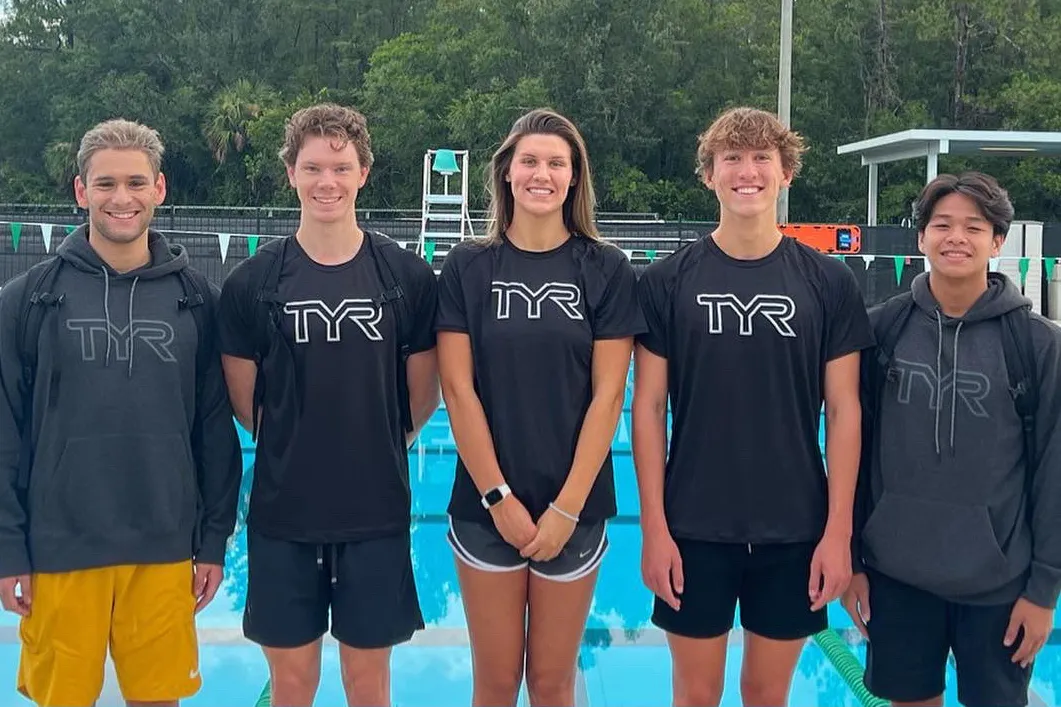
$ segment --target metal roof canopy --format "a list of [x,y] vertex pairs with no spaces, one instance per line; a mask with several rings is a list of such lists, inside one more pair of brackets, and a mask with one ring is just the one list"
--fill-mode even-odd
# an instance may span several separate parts
[[908,159],[926,158],[927,171],[926,184],[938,175],[938,158],[940,154],[1016,157],[1061,155],[1061,132],[948,130],[947,130],[912,129],[839,146],[837,154],[859,154],[863,165],[869,167],[867,222],[871,226],[877,226],[878,164]]

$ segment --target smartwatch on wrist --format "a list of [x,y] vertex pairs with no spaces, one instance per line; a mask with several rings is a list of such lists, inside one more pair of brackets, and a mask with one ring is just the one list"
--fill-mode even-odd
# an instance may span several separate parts
[[501,501],[507,496],[511,494],[511,490],[507,483],[504,483],[487,491],[482,497],[481,501],[484,508],[489,509]]

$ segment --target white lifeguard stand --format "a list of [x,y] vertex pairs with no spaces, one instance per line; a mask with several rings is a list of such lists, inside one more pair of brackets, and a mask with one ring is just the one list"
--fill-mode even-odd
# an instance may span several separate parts
[[[454,245],[474,234],[468,208],[469,176],[469,151],[441,148],[427,150],[423,159],[421,228],[417,250],[437,272],[441,261]],[[451,190],[451,179],[459,174],[458,189],[455,185]]]

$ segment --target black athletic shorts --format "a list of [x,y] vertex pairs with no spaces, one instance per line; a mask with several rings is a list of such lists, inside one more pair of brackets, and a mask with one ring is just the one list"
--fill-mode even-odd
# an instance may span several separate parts
[[904,702],[927,700],[944,693],[948,654],[954,652],[958,698],[963,705],[1022,706],[1027,704],[1032,665],[1025,668],[1010,661],[1024,637],[1021,631],[1013,646],[1007,648],[1003,643],[1013,605],[978,606],[957,604],[868,569],[870,618],[867,624],[869,638],[865,683],[870,691],[883,699]]
[[709,542],[675,538],[682,560],[684,591],[680,596],[680,611],[675,611],[659,597],[655,598],[652,622],[667,632],[690,638],[714,638],[725,634],[733,627],[735,607],[739,604],[741,625],[747,631],[770,639],[787,640],[806,638],[827,628],[827,610],[811,611],[808,590],[811,560],[817,543],[768,544],[760,545]]
[[608,547],[608,542],[604,522],[577,526],[568,542],[558,556],[547,562],[539,562],[523,558],[517,549],[506,542],[493,524],[487,524],[451,519],[447,539],[457,557],[466,564],[476,569],[495,572],[514,571],[529,566],[531,573],[554,581],[571,582],[585,577],[598,567]]
[[321,545],[274,539],[248,530],[248,592],[243,621],[244,634],[248,639],[265,647],[292,648],[312,643],[329,630],[329,609],[331,613],[331,635],[341,643],[356,648],[383,648],[405,642],[424,626],[413,573],[409,532],[355,542]]

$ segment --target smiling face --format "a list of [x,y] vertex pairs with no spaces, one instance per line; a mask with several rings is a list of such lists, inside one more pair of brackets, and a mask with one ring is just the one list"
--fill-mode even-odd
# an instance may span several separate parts
[[79,206],[88,210],[91,231],[107,241],[117,244],[128,244],[146,236],[155,210],[163,201],[166,191],[165,179],[161,173],[156,174],[146,153],[135,149],[100,149],[92,154],[82,175],[76,176],[74,186],[76,200]]
[[958,191],[938,199],[918,238],[918,249],[927,257],[935,274],[949,279],[986,278],[989,260],[999,255],[1004,240],[1002,235],[994,233],[993,225],[972,198]]
[[777,147],[756,149],[723,149],[715,152],[709,169],[704,169],[704,184],[716,193],[723,213],[744,218],[754,218],[776,213],[776,203],[781,189],[790,185],[793,176],[783,168],[780,151]]
[[553,214],[562,215],[563,206],[573,182],[574,172],[571,146],[559,135],[532,134],[521,138],[516,145],[507,178],[514,202],[514,219],[521,213],[537,217]]
[[340,142],[334,137],[311,136],[306,138],[298,152],[294,164],[287,167],[289,182],[296,191],[301,205],[303,218],[317,223],[326,224],[352,219],[354,213],[357,195],[367,179],[369,169],[360,164],[356,147],[351,141]]

